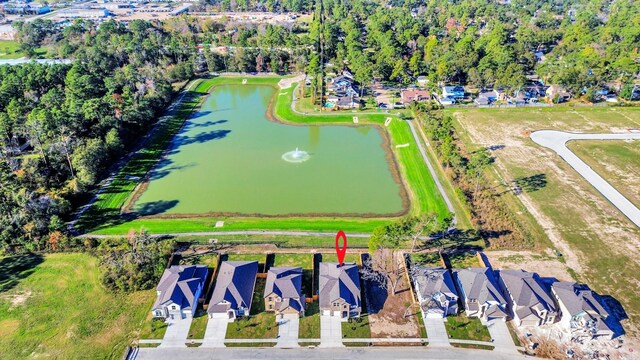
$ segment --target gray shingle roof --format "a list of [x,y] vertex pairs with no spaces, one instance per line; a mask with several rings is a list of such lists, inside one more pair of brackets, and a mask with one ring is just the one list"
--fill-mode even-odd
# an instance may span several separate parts
[[442,293],[450,297],[456,298],[458,297],[452,277],[450,273],[447,269],[416,266],[414,268],[414,280],[418,285],[421,296],[424,300],[430,298],[437,294]]
[[345,263],[340,267],[338,263],[321,262],[319,271],[320,275],[319,282],[319,301],[320,307],[330,307],[335,300],[342,299],[352,306],[360,307],[361,303],[360,288],[358,266],[353,263],[349,264]]
[[496,302],[502,304],[506,304],[506,301],[499,289],[491,268],[469,268],[467,269],[461,269],[456,271],[456,275],[461,286],[461,290],[465,298],[472,299],[477,299],[478,304],[482,304],[486,302]]
[[[214,291],[211,298],[208,309],[208,313],[220,312],[224,312],[228,309],[232,309],[236,310],[242,307],[250,310],[258,267],[258,261],[223,261],[220,266]],[[224,300],[230,303],[222,306],[215,306]]]
[[205,282],[208,271],[207,265],[193,265],[189,266],[179,265],[175,265],[165,270],[156,288],[159,293],[152,309],[162,308],[165,304],[174,303],[179,305],[181,309],[193,309],[196,303],[195,294],[199,285],[201,285]]
[[303,296],[301,288],[302,284],[302,269],[299,267],[271,267],[268,272],[264,295],[265,298],[274,293],[283,299],[279,306],[278,310],[283,310],[290,306],[299,311],[303,308],[302,302],[303,300]]
[[584,312],[586,312],[599,317],[606,318],[610,315],[595,297],[591,289],[586,285],[573,282],[556,282],[551,285],[557,295],[558,300],[562,302],[569,312],[568,316],[574,316]]
[[548,290],[536,274],[520,270],[500,270],[499,275],[507,290],[512,296],[515,307],[514,309],[520,319],[526,318],[528,316],[537,314],[534,309],[542,310],[546,309],[551,314],[557,314],[557,308],[555,302],[548,292]]

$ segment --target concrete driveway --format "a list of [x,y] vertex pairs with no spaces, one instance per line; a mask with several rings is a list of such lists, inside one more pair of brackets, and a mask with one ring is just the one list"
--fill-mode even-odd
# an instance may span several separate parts
[[320,347],[344,347],[342,340],[342,323],[340,317],[321,314],[321,340]]
[[192,321],[192,317],[188,316],[182,319],[168,319],[168,326],[164,337],[159,347],[186,347],[185,343],[187,339],[189,331]]
[[216,348],[225,347],[224,342],[226,335],[227,327],[229,323],[227,314],[213,314],[208,320],[203,342],[201,347],[210,348]]
[[443,318],[428,318],[424,318],[424,322],[428,337],[429,341],[429,346],[433,346],[446,347],[450,346],[448,335],[445,327]]
[[495,347],[495,351],[506,353],[511,353],[518,354],[516,347],[512,339],[510,332],[506,323],[500,319],[495,319],[487,321],[487,326],[490,334],[493,340]]
[[298,341],[299,327],[299,316],[295,314],[285,314],[281,320],[278,316],[277,321],[279,322],[278,341],[276,347],[284,348],[288,348],[299,347]]
[[571,140],[629,140],[633,139],[640,140],[640,133],[590,134],[576,133],[548,130],[535,131],[530,135],[531,139],[538,144],[554,151],[559,155],[586,180],[637,226],[640,227],[640,210],[576,155],[572,151],[567,148],[566,143]]

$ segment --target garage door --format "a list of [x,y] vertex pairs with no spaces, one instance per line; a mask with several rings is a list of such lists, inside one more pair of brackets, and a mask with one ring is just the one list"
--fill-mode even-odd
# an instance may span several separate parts
[[323,310],[322,313],[322,315],[325,315],[330,316],[331,314],[331,310]]

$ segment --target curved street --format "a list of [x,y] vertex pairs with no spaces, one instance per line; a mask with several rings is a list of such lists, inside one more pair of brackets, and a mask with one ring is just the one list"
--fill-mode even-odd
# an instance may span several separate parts
[[640,227],[640,210],[575,154],[566,146],[567,142],[573,140],[640,140],[640,133],[620,133],[598,134],[571,133],[567,132],[550,130],[542,130],[531,133],[530,137],[535,143],[548,148],[554,151],[559,155],[574,169],[638,227]]

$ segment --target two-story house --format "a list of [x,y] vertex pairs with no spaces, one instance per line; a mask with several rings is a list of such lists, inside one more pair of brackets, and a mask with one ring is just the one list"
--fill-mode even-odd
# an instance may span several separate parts
[[504,291],[509,309],[517,326],[540,326],[554,323],[559,315],[557,305],[546,286],[541,280],[537,274],[519,270],[500,270],[498,273],[499,282]]
[[465,95],[464,87],[460,86],[443,86],[442,89],[442,97],[445,98],[451,98],[457,100],[463,99]]
[[459,296],[461,297],[465,310],[467,316],[480,318],[483,323],[497,318],[506,321],[508,316],[506,300],[499,289],[499,286],[494,276],[492,268],[471,268],[458,270],[454,273]]
[[210,318],[217,317],[226,316],[231,323],[238,317],[249,315],[251,307],[253,293],[257,277],[258,265],[258,261],[223,261],[220,266],[214,290],[209,303],[207,311]]
[[449,270],[441,268],[433,268],[418,266],[414,266],[412,273],[413,281],[416,294],[424,318],[442,318],[451,314],[455,315],[458,311],[458,298],[453,279]]
[[337,263],[320,262],[319,271],[319,302],[320,310],[323,315],[338,316],[344,321],[352,317],[359,317],[362,309],[360,285],[358,266],[353,263],[349,264],[345,263],[341,266]]
[[278,315],[291,314],[297,314],[302,317],[305,313],[305,296],[302,292],[302,285],[303,273],[301,267],[273,267],[268,270],[264,294],[265,308],[266,311],[274,312]]
[[612,339],[615,333],[609,322],[613,320],[608,311],[600,302],[591,289],[586,285],[573,282],[556,282],[551,285],[551,290],[559,305],[561,315],[560,324],[565,328],[571,331],[574,336],[582,336],[596,338]]
[[186,317],[190,317],[194,314],[208,274],[208,269],[206,265],[179,266],[175,265],[165,270],[156,288],[157,298],[152,308],[153,317],[158,318],[164,318],[181,319]]

